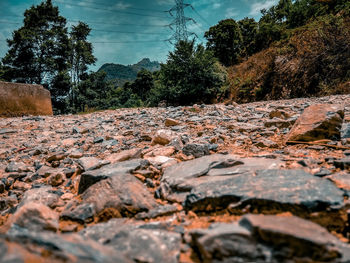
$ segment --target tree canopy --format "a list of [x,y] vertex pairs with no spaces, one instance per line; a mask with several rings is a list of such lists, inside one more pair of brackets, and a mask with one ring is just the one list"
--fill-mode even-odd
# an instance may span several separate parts
[[170,52],[166,64],[161,64],[161,69],[158,75],[155,89],[151,91],[152,95],[158,102],[164,100],[171,105],[187,105],[195,103],[208,103],[215,99],[224,81],[220,74],[220,70],[216,64],[216,60],[213,53],[209,50],[207,50],[201,45],[195,45],[195,40],[191,41],[180,41],[176,44],[174,52]]

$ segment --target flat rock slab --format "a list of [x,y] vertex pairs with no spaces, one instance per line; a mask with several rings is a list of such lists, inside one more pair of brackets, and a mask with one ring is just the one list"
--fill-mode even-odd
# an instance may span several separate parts
[[261,170],[254,174],[250,174],[234,176],[229,177],[225,180],[212,180],[209,176],[207,182],[200,184],[192,189],[191,193],[186,198],[184,204],[186,209],[191,209],[197,211],[206,211],[222,209],[226,208],[229,204],[236,203],[238,208],[243,207],[249,204],[252,209],[256,209],[261,212],[268,210],[293,211],[297,212],[304,211],[310,212],[323,211],[328,208],[333,208],[338,209],[343,206],[343,191],[339,190],[332,182],[312,175],[307,173],[302,170]]
[[96,215],[105,212],[109,214],[108,217],[120,217],[131,216],[141,212],[146,212],[158,206],[154,198],[145,186],[131,174],[114,174],[114,175],[91,186],[82,195],[83,203],[93,204]]
[[309,221],[293,216],[289,216],[255,215],[250,214],[243,216],[239,223],[227,224],[214,224],[208,229],[197,229],[190,232],[194,248],[199,251],[202,262],[347,262],[347,252],[350,248],[347,244],[343,243],[321,226]]
[[103,168],[96,170],[88,171],[82,174],[81,177],[78,190],[78,193],[81,194],[92,185],[102,180],[118,175],[130,173],[144,166],[148,166],[148,161],[141,159],[135,159],[133,160],[126,161],[104,166]]
[[290,132],[287,141],[315,141],[324,139],[339,140],[341,137],[341,132],[344,115],[344,109],[341,105],[325,104],[317,104],[309,107],[305,109],[303,113],[296,122]]
[[236,175],[254,174],[258,169],[268,169],[279,168],[282,164],[281,160],[276,160],[261,158],[251,158],[241,159],[236,156],[228,155],[215,154],[213,155],[207,156],[174,165],[166,169],[161,180],[161,184],[158,190],[158,194],[169,201],[183,202],[193,188],[203,183],[209,182],[217,182],[226,180],[228,177]]
[[129,224],[122,220],[118,219],[114,219],[106,223],[98,224],[94,226],[87,228],[80,232],[81,235],[99,242],[104,245],[108,246],[122,253],[135,262],[152,262],[175,263],[179,262],[181,243],[181,235],[178,233],[166,230],[166,228],[158,224],[143,224],[139,225],[135,224]]
[[[27,250],[25,258],[27,258],[30,252],[35,251],[44,251],[48,252],[45,259],[45,262],[66,262],[108,263],[120,262],[121,263],[131,263],[133,261],[124,256],[122,253],[117,251],[110,247],[104,246],[93,240],[86,237],[83,237],[77,234],[61,235],[50,232],[40,231],[29,231],[26,229],[18,227],[12,227],[6,235],[7,241],[20,245],[23,249],[16,252],[16,254],[21,254],[25,252],[24,249]],[[21,261],[0,261],[3,262],[23,262]],[[12,252],[7,252],[9,257]],[[3,256],[3,252],[0,257]],[[44,261],[37,261],[40,262],[44,262]]]

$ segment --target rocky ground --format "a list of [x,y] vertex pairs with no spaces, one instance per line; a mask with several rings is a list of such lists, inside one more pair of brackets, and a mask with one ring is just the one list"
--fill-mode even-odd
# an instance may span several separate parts
[[0,209],[1,213],[0,262],[197,262],[350,262],[349,226],[350,160],[350,95],[311,99],[301,99],[252,103],[243,105],[195,105],[191,107],[177,107],[107,111],[84,115],[10,118],[0,119]]

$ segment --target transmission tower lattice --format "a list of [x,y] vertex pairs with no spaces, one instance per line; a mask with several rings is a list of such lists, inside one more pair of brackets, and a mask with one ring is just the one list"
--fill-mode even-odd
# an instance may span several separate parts
[[[175,6],[173,7],[168,11],[171,16],[176,18],[175,19],[169,26],[174,32],[174,34],[171,39],[169,39],[170,42],[175,39],[176,43],[180,41],[181,40],[188,40],[189,36],[193,35],[197,35],[196,34],[187,30],[187,21],[191,21],[195,23],[197,22],[193,19],[185,16],[184,8],[189,7],[193,8],[191,4],[184,3],[184,1],[182,0],[175,0]],[[173,14],[176,13],[175,15]]]

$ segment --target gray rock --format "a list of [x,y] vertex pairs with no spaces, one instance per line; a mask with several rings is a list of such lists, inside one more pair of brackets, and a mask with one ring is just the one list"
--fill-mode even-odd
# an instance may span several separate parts
[[27,166],[27,165],[22,162],[10,162],[7,167],[6,166],[5,172],[11,173],[12,172],[27,172],[32,170]]
[[254,158],[240,159],[235,156],[216,154],[203,157],[174,165],[166,169],[163,175],[160,186],[157,191],[157,195],[171,201],[183,202],[188,194],[189,194],[192,188],[208,181],[215,182],[226,180],[228,176],[253,173],[259,169],[269,169],[278,168],[281,164],[280,160],[275,160],[260,158]]
[[92,222],[94,218],[95,209],[94,205],[89,203],[77,204],[77,202],[73,201],[72,202],[68,204],[65,208],[65,210],[61,213],[60,218],[67,220],[76,221],[83,224]]
[[148,165],[148,161],[141,159],[134,159],[127,161],[121,162],[110,165],[105,166],[100,169],[86,172],[81,175],[79,186],[78,193],[81,194],[92,185],[102,180],[118,175],[129,173]]
[[344,123],[342,128],[341,135],[342,139],[345,139],[350,138],[350,123]]
[[51,208],[54,208],[62,204],[62,199],[61,201],[60,196],[52,187],[44,186],[45,187],[36,188],[26,191],[19,205],[19,207],[32,202],[43,204]]
[[124,217],[134,215],[140,212],[146,212],[158,206],[154,198],[145,186],[131,174],[114,174],[110,177],[96,183],[87,189],[82,195],[83,202],[86,203],[93,204],[96,212],[99,216],[103,216],[104,211],[112,212],[111,217]]
[[206,144],[188,144],[184,146],[182,150],[185,155],[192,155],[197,158],[205,156],[210,154],[209,150],[209,146]]
[[341,243],[337,238],[332,235],[324,228],[312,222],[293,216],[288,217],[278,216],[254,215],[246,215],[240,220],[239,224],[251,231],[252,235],[257,240],[271,247],[273,258],[284,261],[288,259],[290,260],[297,261],[306,258],[310,259],[314,262],[327,262],[331,261],[333,262],[341,257],[341,253],[338,247]]
[[199,229],[190,231],[190,235],[192,240],[192,245],[198,253],[198,255],[203,263],[214,262],[259,262],[271,262],[270,249],[258,243],[251,235],[250,231],[234,222],[233,224],[214,224],[208,229]]
[[85,237],[93,239],[107,246],[112,247],[116,250],[121,252],[131,259],[135,262],[154,262],[175,263],[179,262],[181,239],[181,235],[167,230],[157,224],[148,224],[142,225],[128,224],[120,220],[110,220],[108,223],[100,224],[84,229],[80,234]]
[[107,165],[111,162],[107,161],[101,160],[95,157],[83,157],[77,160],[78,164],[82,167],[83,171],[87,171],[94,170],[100,168],[105,165]]
[[349,251],[349,245],[343,243],[325,229],[318,225],[309,221],[293,216],[276,216],[254,215],[250,214],[242,217],[239,223],[227,224],[213,224],[207,229],[199,229],[190,231],[193,249],[198,252],[201,262],[207,263],[212,262],[284,262],[347,262]]
[[178,207],[175,205],[163,205],[165,206],[160,206],[147,212],[140,213],[135,216],[136,219],[150,219],[155,218],[161,216],[170,215],[174,213],[178,212]]
[[123,263],[129,263],[134,262],[127,258],[121,253],[110,247],[104,246],[86,237],[83,237],[77,234],[61,235],[50,232],[36,231],[28,231],[27,229],[16,226],[10,229],[7,234],[6,237],[8,241],[19,244],[23,248],[25,248],[29,251],[33,251],[34,247],[40,251],[45,251],[49,252],[47,256],[46,260],[51,261],[59,259],[60,261],[65,262],[110,263],[118,262]]
[[234,208],[240,209],[249,205],[252,210],[256,209],[260,212],[271,211],[293,211],[296,213],[324,211],[327,207],[330,208],[338,209],[343,207],[343,192],[336,187],[332,182],[311,175],[301,170],[260,170],[253,174],[248,174],[229,177],[223,180],[217,180],[208,178],[207,182],[203,182],[192,189],[191,194],[187,195],[184,205],[187,209],[191,209],[197,211],[206,211],[222,209],[226,208],[230,204],[235,203],[238,205]]
[[25,228],[32,231],[41,231],[46,230],[57,231],[58,227],[59,227],[58,222],[58,214],[45,205],[38,203],[30,202],[32,203],[27,203],[19,208],[14,215],[12,219],[12,224]]

